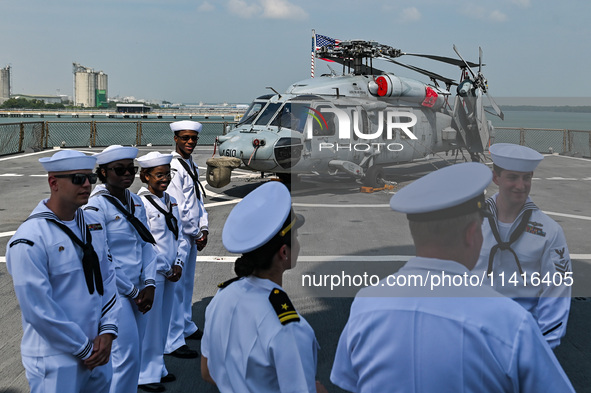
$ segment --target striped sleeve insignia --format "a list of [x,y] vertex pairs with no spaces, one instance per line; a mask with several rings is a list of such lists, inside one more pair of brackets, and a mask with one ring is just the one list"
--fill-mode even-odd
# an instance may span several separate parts
[[10,243],[9,248],[11,248],[15,245],[20,244],[26,244],[30,246],[34,246],[34,242],[30,240],[22,238],[21,239],[17,239]]
[[298,314],[286,293],[278,288],[274,288],[271,292],[269,296],[269,300],[275,311],[276,312],[280,322],[283,325],[293,322],[299,322],[300,318]]

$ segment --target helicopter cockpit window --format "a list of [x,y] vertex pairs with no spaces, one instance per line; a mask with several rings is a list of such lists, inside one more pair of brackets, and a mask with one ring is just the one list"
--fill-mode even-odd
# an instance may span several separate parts
[[272,126],[276,126],[279,128],[288,128],[294,131],[303,132],[309,110],[309,104],[299,103],[293,103],[287,102],[281,109],[271,124]]
[[279,108],[281,104],[279,103],[269,103],[255,123],[255,125],[267,125],[276,112]]
[[267,102],[254,101],[245,112],[245,113],[237,125],[238,126],[245,124],[249,124],[253,122],[256,118],[260,112],[262,108],[266,105]]

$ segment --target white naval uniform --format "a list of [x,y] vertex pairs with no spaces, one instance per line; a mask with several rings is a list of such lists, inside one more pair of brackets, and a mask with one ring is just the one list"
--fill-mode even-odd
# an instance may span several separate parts
[[[114,341],[112,354],[113,372],[113,381],[111,387],[111,393],[119,392],[124,393],[135,392],[137,388],[140,369],[141,344],[145,330],[146,316],[141,313],[134,301],[140,290],[147,286],[155,286],[156,270],[156,256],[155,247],[151,244],[143,241],[135,229],[118,209],[109,202],[103,194],[110,194],[103,184],[94,187],[88,203],[83,209],[95,211],[101,215],[106,223],[107,239],[115,267],[117,287],[122,309],[120,314],[119,333],[118,339]],[[126,190],[126,194],[133,202],[135,210],[134,215],[148,228],[145,209],[140,197]]]
[[[108,392],[112,374],[111,363],[90,371],[81,362],[91,356],[94,340],[98,335],[108,333],[118,336],[118,315],[120,307],[116,293],[115,276],[106,242],[105,224],[99,217],[91,213],[78,210],[74,222],[63,222],[81,239],[81,232],[76,223],[79,214],[83,214],[85,223],[90,230],[93,247],[99,259],[104,291],[102,297],[95,288],[93,295],[89,293],[82,264],[82,250],[55,224],[43,218],[32,218],[22,224],[8,243],[6,258],[8,271],[12,276],[16,294],[20,305],[24,333],[21,344],[21,352],[31,392],[57,393],[70,392]],[[48,200],[42,200],[31,214],[54,214],[44,205]]]
[[[204,230],[208,230],[208,216],[203,203],[203,197],[198,185],[194,184],[193,180],[177,159],[182,157],[177,152],[172,152],[171,171],[175,173],[166,192],[177,200],[180,218],[179,225],[182,229],[183,236],[189,246],[182,276],[175,287],[175,304],[181,306],[173,308],[165,353],[171,353],[185,344],[185,338],[199,329],[192,320],[192,300],[195,278],[195,272],[197,253],[197,247],[195,240],[201,237]],[[198,168],[193,162],[191,158],[184,160],[195,172],[199,176]],[[200,199],[196,198],[199,192]]]
[[[540,332],[533,317],[516,303],[487,287],[469,286],[421,287],[416,283],[406,287],[389,286],[385,278],[375,287],[368,287],[359,292],[352,305],[349,319],[340,337],[331,374],[331,381],[345,390],[353,392],[412,392],[416,393],[451,392],[574,392],[572,385]],[[452,261],[414,257],[395,275],[408,277],[407,283],[412,283],[409,277],[432,277],[443,274],[462,276],[471,273],[462,265]]]
[[172,210],[173,215],[180,225],[177,203],[173,197],[169,197],[170,206],[165,203],[165,197],[159,198],[151,193],[147,188],[142,187],[138,193],[142,199],[146,210],[149,228],[156,241],[157,263],[156,289],[152,309],[146,314],[147,322],[146,330],[142,344],[141,368],[139,380],[139,384],[159,383],[162,377],[168,374],[164,361],[164,352],[174,299],[174,287],[179,283],[170,281],[165,278],[172,274],[172,266],[177,265],[183,267],[186,256],[188,246],[179,229],[178,240],[166,224],[165,216],[146,199],[151,197],[163,210],[168,211]]
[[[518,256],[520,264],[527,279],[527,285],[523,285],[523,281],[513,255],[510,251],[497,250],[493,262],[493,286],[498,292],[515,300],[533,315],[549,345],[553,348],[560,344],[560,340],[565,334],[570,309],[572,286],[560,285],[560,275],[564,279],[566,272],[573,272],[568,249],[563,231],[560,225],[546,215],[528,198],[522,210],[502,240],[507,241],[510,235],[519,224],[526,209],[534,209],[525,232],[511,246]],[[478,262],[472,273],[482,275],[487,270],[491,248],[497,244],[487,219],[484,219],[482,227],[484,240]],[[487,204],[497,222],[496,194],[487,200]],[[534,272],[541,281],[547,273],[550,284],[530,280]],[[508,282],[513,277],[520,283],[516,285]],[[499,273],[503,273],[503,279]]]
[[220,289],[206,309],[204,336],[201,343],[202,354],[208,359],[209,372],[221,392],[255,392],[259,393],[276,392],[316,392],[315,381],[318,345],[313,329],[300,314],[300,320],[282,325],[277,314],[269,300],[270,292],[276,288],[283,290],[271,280],[248,276],[230,284],[225,289]]

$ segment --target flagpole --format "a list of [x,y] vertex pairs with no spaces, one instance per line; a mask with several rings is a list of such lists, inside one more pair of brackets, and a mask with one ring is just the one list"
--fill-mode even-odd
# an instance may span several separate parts
[[311,78],[315,78],[315,63],[316,43],[316,38],[315,29],[312,29],[312,42],[311,61]]

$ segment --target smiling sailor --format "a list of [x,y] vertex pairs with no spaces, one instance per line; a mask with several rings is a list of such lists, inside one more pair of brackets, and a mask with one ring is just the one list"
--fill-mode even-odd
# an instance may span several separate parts
[[94,211],[101,215],[106,223],[107,243],[111,252],[116,271],[117,286],[122,309],[120,313],[119,336],[113,346],[113,381],[110,393],[125,393],[137,391],[140,368],[141,343],[145,332],[146,318],[144,314],[150,311],[154,299],[157,255],[154,246],[155,241],[148,228],[146,212],[140,197],[128,190],[135,178],[138,168],[133,164],[139,150],[135,147],[112,145],[96,155],[98,167],[96,173],[103,184],[96,185],[84,210]]
[[549,345],[553,348],[560,344],[560,339],[565,335],[571,300],[571,286],[566,283],[572,279],[572,266],[566,241],[562,228],[535,205],[529,196],[534,171],[543,158],[541,154],[527,147],[508,143],[496,143],[489,148],[493,162],[493,182],[499,187],[499,191],[486,201],[494,216],[485,220],[482,228],[484,241],[475,273],[480,274],[485,271],[492,276],[492,286],[501,293],[512,298],[532,313]]
[[108,392],[112,376],[112,369],[109,361],[112,341],[117,337],[119,305],[116,293],[115,276],[106,244],[105,224],[97,215],[80,209],[88,200],[92,184],[96,182],[96,175],[92,173],[96,158],[77,151],[65,150],[39,160],[47,172],[50,191],[50,199],[42,200],[9,241],[7,252],[7,268],[12,276],[16,295],[20,304],[24,332],[21,345],[21,353],[31,393]]
[[553,353],[542,336],[532,315],[513,301],[499,294],[488,286],[480,287],[470,272],[477,262],[482,241],[482,216],[489,214],[484,207],[484,191],[493,176],[487,166],[477,163],[464,163],[449,166],[426,175],[400,190],[392,197],[390,205],[393,210],[406,214],[416,251],[416,257],[411,258],[399,271],[374,285],[360,290],[351,307],[350,315],[339,341],[331,374],[331,381],[345,390],[353,392],[379,392],[388,391],[421,393],[442,392],[575,392]]
[[315,382],[318,344],[313,329],[296,310],[282,287],[283,272],[295,267],[300,248],[296,231],[304,222],[303,217],[294,213],[291,208],[291,198],[286,186],[277,182],[269,182],[257,188],[236,205],[229,215],[223,228],[222,239],[224,245],[229,252],[243,254],[236,260],[234,269],[238,277],[219,285],[220,289],[206,309],[204,334],[201,345],[202,353],[201,366],[202,376],[206,381],[216,384],[220,392],[317,392],[326,392],[321,384]]
[[173,309],[166,346],[165,353],[181,358],[194,358],[198,356],[198,352],[189,348],[186,344],[186,339],[200,340],[203,334],[192,320],[192,301],[195,279],[195,273],[197,253],[207,245],[208,239],[208,215],[203,202],[205,194],[204,189],[199,181],[199,172],[197,165],[193,162],[192,155],[196,147],[202,127],[202,123],[186,120],[171,123],[170,127],[174,135],[175,149],[171,163],[171,171],[175,174],[171,181],[167,192],[177,200],[180,217],[181,234],[190,247],[186,258],[182,276],[175,287],[175,302],[177,306]]

